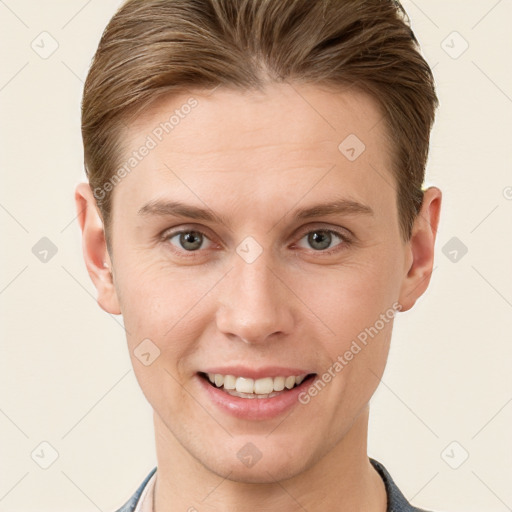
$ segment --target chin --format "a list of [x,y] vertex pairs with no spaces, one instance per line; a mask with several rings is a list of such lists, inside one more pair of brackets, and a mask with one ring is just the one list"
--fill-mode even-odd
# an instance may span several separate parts
[[270,484],[288,479],[294,476],[300,472],[298,468],[295,471],[293,468],[271,464],[261,465],[258,464],[251,468],[242,468],[237,465],[230,468],[226,466],[222,469],[222,476],[228,480],[239,483],[254,484]]
[[226,479],[231,481],[240,483],[263,484],[273,483],[291,478],[305,470],[305,461],[304,454],[296,453],[295,459],[290,457],[290,453],[281,453],[276,449],[269,447],[268,451],[273,455],[269,456],[261,452],[260,459],[255,451],[254,457],[251,461],[250,455],[245,455],[251,452],[250,444],[247,443],[245,451],[239,449],[234,460],[231,457],[227,458],[225,452],[214,461],[201,461],[209,470]]

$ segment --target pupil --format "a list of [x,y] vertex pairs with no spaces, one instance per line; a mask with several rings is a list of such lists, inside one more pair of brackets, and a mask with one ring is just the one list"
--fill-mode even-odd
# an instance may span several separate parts
[[180,242],[182,246],[186,249],[193,251],[199,249],[201,245],[201,235],[197,232],[192,231],[180,235]]
[[320,250],[328,248],[331,242],[331,235],[324,231],[317,231],[319,232],[314,232],[309,235],[308,240],[312,247],[316,250]]

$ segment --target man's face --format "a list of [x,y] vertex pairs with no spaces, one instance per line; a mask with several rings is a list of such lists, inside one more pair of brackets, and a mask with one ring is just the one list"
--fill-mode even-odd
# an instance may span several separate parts
[[[156,434],[170,446],[180,446],[210,471],[241,481],[262,482],[294,476],[320,460],[346,437],[364,412],[384,370],[392,329],[392,318],[410,262],[406,243],[401,240],[390,151],[384,138],[385,125],[376,103],[368,96],[352,91],[335,93],[313,86],[271,85],[264,93],[227,91],[197,92],[160,100],[137,121],[124,136],[126,162],[144,144],[151,149],[113,190],[112,251],[115,289],[126,327],[129,348],[136,376],[155,413]],[[247,398],[211,384],[204,375],[209,373],[243,378],[227,378],[227,386],[249,391],[252,378],[264,396],[286,377],[308,375],[299,387],[265,398]],[[182,114],[168,133],[160,126],[177,110]],[[205,216],[186,214],[185,207],[204,210]],[[198,102],[191,108],[182,108],[192,96]],[[322,378],[316,394],[306,392]],[[322,211],[321,205],[349,206]],[[182,203],[182,209],[172,208],[170,203]]]

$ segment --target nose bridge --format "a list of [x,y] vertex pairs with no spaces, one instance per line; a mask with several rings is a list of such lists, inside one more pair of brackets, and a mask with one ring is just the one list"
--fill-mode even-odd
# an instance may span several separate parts
[[[233,267],[223,285],[217,317],[217,325],[220,331],[227,335],[235,336],[247,343],[255,343],[264,341],[273,334],[286,334],[290,331],[293,319],[290,307],[292,302],[287,296],[287,290],[276,276],[274,268],[271,249],[263,250],[255,259],[247,258],[243,252],[234,255],[233,262]],[[245,248],[242,242],[237,252]]]

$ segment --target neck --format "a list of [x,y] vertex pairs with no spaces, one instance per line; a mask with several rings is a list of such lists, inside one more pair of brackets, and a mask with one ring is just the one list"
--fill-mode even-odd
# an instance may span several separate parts
[[179,510],[194,512],[233,512],[246,509],[249,502],[252,510],[288,512],[304,509],[313,512],[329,510],[344,511],[364,510],[368,512],[386,512],[387,498],[384,483],[369,461],[367,454],[367,431],[369,410],[366,406],[342,439],[325,455],[310,467],[290,478],[279,480],[279,476],[274,474],[275,480],[271,483],[249,483],[230,480],[228,475],[219,475],[211,471],[186,451],[159,417],[155,414],[155,427],[158,468],[154,493],[154,512],[168,512]]

